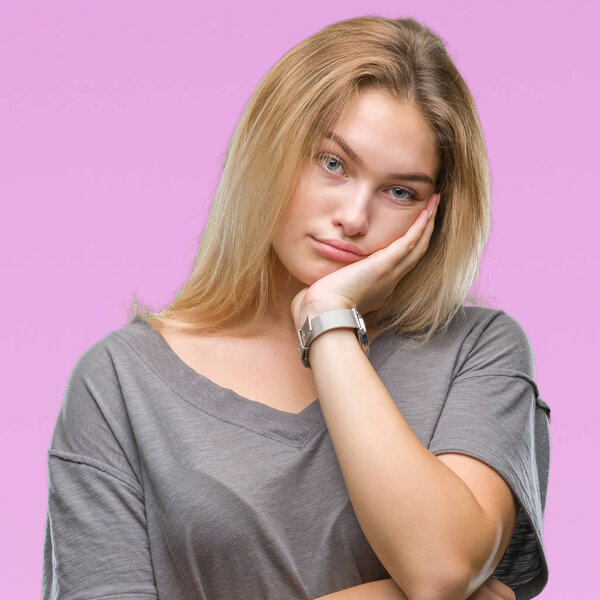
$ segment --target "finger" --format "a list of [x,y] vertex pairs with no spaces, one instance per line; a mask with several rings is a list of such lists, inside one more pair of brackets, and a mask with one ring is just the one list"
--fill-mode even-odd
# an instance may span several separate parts
[[513,590],[495,578],[491,577],[486,582],[486,583],[490,590],[494,592],[497,596],[503,600],[515,600],[515,594]]
[[432,231],[436,205],[436,195],[439,199],[439,194],[434,194],[429,199],[427,204],[406,232],[387,246],[374,254],[379,256],[378,263],[382,273],[389,273],[391,268],[396,277],[403,273],[412,268],[411,262],[416,263],[420,257],[420,253],[426,250]]
[[434,229],[435,211],[436,207],[434,204],[433,211],[434,211],[428,219],[419,238],[413,242],[411,241],[405,251],[396,256],[396,261],[391,272],[394,279],[398,280],[415,267],[417,263],[421,260],[426,253],[432,233]]
[[426,232],[427,228],[430,218],[430,213],[425,209],[419,216],[416,222],[418,226],[412,231],[407,241],[406,248],[408,252],[412,251],[423,237]]
[[423,256],[429,244],[430,239],[434,229],[435,224],[436,206],[434,206],[432,212],[428,218],[424,230],[412,248],[410,248],[409,255],[412,254],[420,258]]
[[419,216],[418,218],[426,218],[425,225],[418,229],[417,232],[420,231],[418,238],[412,238],[408,241],[406,254],[400,256],[397,265],[403,267],[412,266],[423,257],[426,252],[435,224],[435,216],[438,204],[434,203],[432,207],[432,213],[424,217]]
[[403,236],[398,240],[405,240],[407,250],[410,251],[416,246],[418,242],[426,232],[429,225],[431,224],[431,231],[433,227],[433,222],[439,198],[439,194],[433,194],[429,199],[426,206]]
[[467,598],[467,600],[515,600],[515,595],[512,589],[491,576],[488,580]]
[[385,257],[385,262],[395,265],[404,260],[409,253],[414,249],[426,230],[429,214],[427,209],[424,209],[405,233],[380,251],[382,259]]

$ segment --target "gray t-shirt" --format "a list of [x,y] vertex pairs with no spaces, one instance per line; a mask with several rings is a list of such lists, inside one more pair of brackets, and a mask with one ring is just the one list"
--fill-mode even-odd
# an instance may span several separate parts
[[[366,540],[352,508],[318,399],[295,415],[243,397],[199,374],[177,356],[161,335],[138,316],[89,347],[76,362],[68,381],[48,453],[48,504],[43,559],[42,599],[195,600],[310,599],[389,576]],[[419,348],[408,339],[388,330],[375,339],[368,358],[415,434],[434,455],[448,450],[476,457],[491,466],[506,480],[519,501],[518,519],[511,542],[494,575],[515,590],[517,599],[532,598],[544,588],[549,574],[542,539],[550,453],[549,408],[540,397],[534,379],[534,360],[530,342],[520,325],[501,310],[464,306],[446,334]]]

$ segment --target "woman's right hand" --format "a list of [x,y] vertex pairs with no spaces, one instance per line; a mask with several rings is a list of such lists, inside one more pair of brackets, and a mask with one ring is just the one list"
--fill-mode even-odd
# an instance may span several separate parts
[[485,583],[466,599],[468,600],[515,600],[515,594],[512,589],[504,584],[494,577],[490,577]]

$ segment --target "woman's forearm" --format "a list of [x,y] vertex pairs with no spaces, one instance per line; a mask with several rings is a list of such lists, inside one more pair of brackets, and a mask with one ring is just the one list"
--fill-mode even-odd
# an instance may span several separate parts
[[351,501],[359,523],[372,548],[390,575],[411,599],[434,597],[442,592],[447,599],[461,598],[468,583],[471,565],[476,564],[487,546],[487,533],[483,511],[468,487],[454,472],[424,447],[409,426],[357,342],[354,332],[349,329],[335,329],[318,336],[312,343],[309,356],[321,407]]
[[408,598],[391,578],[380,580],[358,585],[329,594],[321,596],[313,600],[408,600]]
[[[334,593],[319,597],[313,600],[410,600],[391,578],[386,579],[380,580],[348,588]],[[515,600],[515,594],[513,590],[494,577],[490,577],[476,590],[465,599],[468,600]],[[444,596],[438,597],[445,600]]]

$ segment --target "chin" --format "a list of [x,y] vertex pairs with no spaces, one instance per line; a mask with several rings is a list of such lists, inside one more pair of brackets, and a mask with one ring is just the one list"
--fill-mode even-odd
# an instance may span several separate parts
[[[292,263],[285,263],[279,258],[278,263],[278,267],[282,275],[283,282],[290,281],[285,285],[289,285],[293,282],[302,287],[307,286],[309,287],[320,279],[344,266],[344,263],[336,263],[332,261],[324,261],[316,260],[311,257],[302,262],[299,266]],[[299,257],[293,257],[297,260]]]

